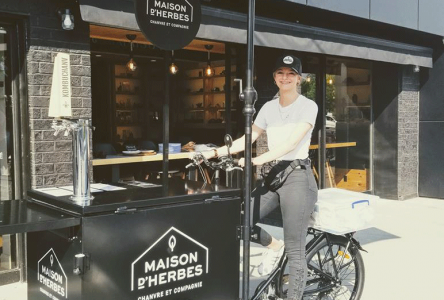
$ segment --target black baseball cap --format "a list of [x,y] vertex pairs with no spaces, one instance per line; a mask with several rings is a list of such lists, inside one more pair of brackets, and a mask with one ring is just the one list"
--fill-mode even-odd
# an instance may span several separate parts
[[282,67],[285,67],[290,68],[300,75],[302,74],[302,65],[300,59],[295,56],[287,54],[282,56],[278,58],[275,65],[274,72],[278,69]]

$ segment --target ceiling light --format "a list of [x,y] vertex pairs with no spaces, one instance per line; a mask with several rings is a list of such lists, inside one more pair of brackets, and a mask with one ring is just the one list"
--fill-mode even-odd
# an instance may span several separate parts
[[174,49],[172,52],[172,62],[170,66],[169,65],[169,70],[172,75],[173,75],[177,74],[179,70],[177,66],[176,64],[175,66],[174,59]]
[[210,52],[210,51],[213,47],[213,45],[207,44],[209,45],[205,45],[205,47],[208,51],[208,55],[207,66],[205,69],[205,75],[208,76],[213,76],[215,71],[214,70],[211,65]]
[[136,36],[135,34],[127,34],[126,36],[130,41],[130,59],[126,65],[127,69],[130,71],[134,71],[137,69],[137,65],[133,58],[133,40],[135,40]]
[[59,12],[60,16],[61,14],[62,24],[62,28],[65,30],[73,30],[74,28],[74,16],[71,14],[70,9],[65,9],[64,13]]

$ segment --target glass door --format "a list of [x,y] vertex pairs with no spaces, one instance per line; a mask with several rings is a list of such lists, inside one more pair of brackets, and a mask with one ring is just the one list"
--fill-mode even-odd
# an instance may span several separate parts
[[[13,133],[13,120],[12,101],[11,97],[12,91],[12,84],[11,63],[10,59],[11,55],[11,47],[9,41],[10,37],[8,27],[3,27],[0,23],[0,201],[11,200],[15,199],[14,158]],[[17,268],[17,239],[16,235],[4,235],[0,237],[0,283],[7,280],[2,280],[2,277],[8,277],[10,282],[10,271]]]
[[325,106],[326,110],[325,131],[326,138],[325,177],[325,187],[334,187],[361,192],[371,190],[370,136],[371,124],[371,63],[353,60],[327,58],[326,67],[326,93]]
[[8,58],[6,38],[7,31],[4,28],[0,27],[0,200],[8,200],[12,199],[13,191],[13,186],[12,182],[13,178],[12,158],[13,160],[12,145],[11,110],[10,100],[8,96],[10,93],[10,80],[8,72]]
[[[319,97],[322,96],[318,93],[319,85],[318,81],[320,69],[320,61],[319,57],[311,56],[302,56],[302,79],[299,93],[307,98],[316,102],[318,106],[319,111],[318,112],[322,111],[322,99]],[[321,126],[319,121],[320,119],[318,115],[318,119],[314,128],[311,141],[309,153],[309,157],[312,163],[312,168],[315,178],[318,183],[318,186],[320,186],[319,174],[319,151],[320,147],[319,142],[320,142],[319,137]]]

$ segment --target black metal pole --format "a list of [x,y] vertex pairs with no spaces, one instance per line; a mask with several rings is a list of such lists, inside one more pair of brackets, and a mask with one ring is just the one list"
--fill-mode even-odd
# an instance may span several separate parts
[[252,166],[252,118],[255,112],[254,105],[257,98],[257,93],[253,86],[254,60],[254,36],[255,14],[255,0],[249,0],[248,24],[247,33],[247,77],[246,87],[241,96],[245,102],[243,112],[245,116],[245,168],[244,172],[245,176],[244,203],[243,253],[243,274],[242,297],[243,300],[249,300],[249,282],[250,248],[251,226],[250,210],[251,198]]
[[169,152],[169,113],[170,91],[170,79],[169,66],[171,62],[171,51],[165,51],[164,61],[165,83],[165,96],[163,106],[163,166],[162,181],[165,188],[167,187],[169,166],[169,156],[168,158]]

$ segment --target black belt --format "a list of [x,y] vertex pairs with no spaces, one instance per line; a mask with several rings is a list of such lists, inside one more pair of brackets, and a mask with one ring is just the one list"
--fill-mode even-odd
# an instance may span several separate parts
[[303,169],[307,169],[307,166],[311,166],[311,160],[308,158],[304,159],[296,159],[292,161],[286,160],[276,161],[276,164],[280,164],[290,166],[294,169],[300,166]]

